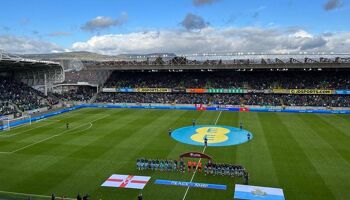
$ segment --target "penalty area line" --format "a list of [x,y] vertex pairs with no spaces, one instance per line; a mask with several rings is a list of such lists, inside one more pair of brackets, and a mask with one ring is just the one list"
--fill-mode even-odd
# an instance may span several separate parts
[[[36,129],[47,126],[51,125],[56,122],[52,121],[46,121],[49,120],[53,120],[55,119],[44,118],[46,119],[42,119],[38,120],[32,122],[33,125],[32,125],[28,123],[27,124],[18,126],[11,128],[10,132],[27,126],[33,126],[32,128],[22,131],[12,134],[11,133],[0,135],[0,138],[8,138],[23,134]],[[75,115],[67,115],[65,116],[61,116],[61,119],[57,119],[57,121],[61,121],[62,119],[69,118],[73,117]],[[35,125],[43,122],[45,122],[42,120],[46,120],[45,121],[46,122],[48,123],[43,125],[37,126]],[[76,115],[78,114],[74,114]]]
[[[200,163],[202,158],[201,157],[197,163],[195,170],[191,178],[190,183],[192,183],[198,169],[198,163]],[[221,115],[222,111],[220,111],[218,116],[215,121],[214,125],[217,125],[217,123]],[[185,200],[190,187],[188,186],[182,200]],[[205,153],[206,147],[206,145],[203,149],[202,153]]]
[[[51,139],[62,135],[70,131],[74,130],[83,126],[87,124],[85,123],[83,124],[78,126],[73,128],[74,129],[69,129],[60,133],[44,139],[39,141],[25,146],[10,152],[8,153],[15,153],[22,150],[30,147],[43,142]],[[109,116],[104,116],[89,122],[87,123],[90,123],[90,126],[86,129],[83,131],[90,129],[92,127],[92,123],[107,117]],[[81,132],[80,130],[79,132]]]
[[[51,198],[51,196],[43,195],[36,194],[24,193],[14,192],[4,191],[0,191],[0,194],[8,194],[21,196],[34,197],[50,198]],[[71,198],[65,197],[65,199],[70,200],[75,200],[75,198]]]

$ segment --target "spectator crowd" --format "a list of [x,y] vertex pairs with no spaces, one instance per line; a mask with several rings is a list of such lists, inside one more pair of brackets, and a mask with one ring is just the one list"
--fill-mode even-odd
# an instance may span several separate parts
[[[334,90],[338,89],[343,90],[350,89],[350,71],[346,70],[340,71],[331,70],[311,71],[231,71],[220,71],[204,72],[198,71],[176,72],[144,72],[136,71],[132,72],[118,71],[114,72],[107,81],[104,87],[117,88],[175,88],[179,89],[192,88],[204,88],[208,89],[213,88],[242,88],[252,90],[291,89],[319,89]],[[97,102],[120,103],[147,103],[190,104],[240,105],[279,106],[301,106],[344,107],[350,107],[350,95],[327,95],[305,94],[300,95],[292,94],[275,94],[257,93],[235,94],[196,94],[180,92],[178,93],[100,93],[96,100]]]
[[64,101],[78,101],[87,102],[93,97],[96,92],[96,88],[95,88],[88,86],[79,86],[72,90],[66,91],[61,94],[55,93],[53,95],[60,99]]
[[[316,89],[339,90],[350,90],[350,71],[346,70],[296,71],[297,70],[281,71],[261,71],[257,70],[251,71],[210,71],[196,70],[198,71],[170,72],[122,71],[116,71],[112,73],[106,82],[103,87],[108,88],[165,88],[178,89],[177,93],[109,93],[99,92],[95,102],[102,103],[156,103],[179,104],[201,104],[224,105],[247,105],[270,106],[311,106],[334,107],[350,107],[350,95],[337,95],[333,94],[329,95],[305,94],[268,94],[261,91],[275,89]],[[78,86],[76,89],[67,91],[60,94],[50,94],[46,96],[41,92],[25,84],[9,78],[0,78],[0,115],[6,115],[21,111],[31,110],[56,105],[60,100],[65,101],[80,101],[89,102],[96,92],[96,88],[88,86]],[[185,93],[185,88],[207,88],[246,89],[259,92],[240,94],[215,93],[205,94]],[[90,78],[93,74],[86,72]]]
[[266,89],[276,89],[280,88],[287,89],[350,89],[350,71],[234,71],[230,70],[231,71],[205,72],[198,71],[192,72],[123,72],[115,71],[106,82],[105,87],[130,88],[142,88],[146,87],[153,88],[240,88],[261,90]]
[[23,83],[10,79],[5,78],[1,78],[0,81],[0,115],[14,114],[15,110],[23,111],[36,109],[44,107],[49,107],[58,103],[58,99],[57,99],[52,96],[46,96],[41,92]]
[[227,105],[248,105],[271,106],[311,106],[328,107],[326,106],[335,107],[350,107],[350,95],[300,95],[278,94],[200,94],[178,93],[100,93],[96,100],[97,102],[101,103],[105,102],[110,103],[151,103],[184,104],[204,104]]

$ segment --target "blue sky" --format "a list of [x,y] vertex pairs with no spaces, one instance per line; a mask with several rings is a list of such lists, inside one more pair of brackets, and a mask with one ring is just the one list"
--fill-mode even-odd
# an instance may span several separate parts
[[[271,45],[277,46],[272,51],[280,52],[309,50],[314,51],[332,51],[336,49],[335,45],[342,45],[340,51],[348,51],[346,38],[350,31],[349,21],[350,17],[350,0],[251,0],[247,1],[239,0],[174,0],[170,1],[150,0],[146,1],[136,0],[63,0],[58,1],[38,0],[13,0],[1,2],[0,23],[0,48],[16,53],[40,53],[64,51],[87,50],[105,54],[162,52],[167,51],[190,53],[209,51],[266,51],[271,50]],[[270,36],[277,38],[289,44],[280,44],[276,41],[267,41],[261,43],[259,48],[252,46],[242,45],[240,41],[250,41],[251,37],[259,41],[254,34],[261,34],[262,39]],[[215,40],[225,43],[221,48],[216,45]],[[188,45],[176,43],[189,41]],[[133,47],[126,47],[131,42]],[[140,43],[139,48],[133,43]],[[168,36],[169,43],[165,44]]]

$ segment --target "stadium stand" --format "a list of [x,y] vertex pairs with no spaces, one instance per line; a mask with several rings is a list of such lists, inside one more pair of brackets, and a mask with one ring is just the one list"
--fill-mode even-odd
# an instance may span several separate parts
[[15,110],[12,105],[11,107],[8,102],[3,102],[1,103],[0,104],[0,116],[3,115],[7,115],[14,114]]
[[[210,71],[164,72],[116,71],[112,74],[103,87],[110,88],[168,88],[177,89],[177,92],[156,93],[132,92],[127,93],[109,92],[99,94],[96,101],[100,103],[106,102],[111,103],[164,103],[187,104],[204,104],[227,105],[247,105],[270,106],[306,106],[329,107],[350,107],[350,101],[349,95],[339,95],[331,94],[327,95],[317,94],[275,94],[270,91],[274,89],[293,89],[344,90],[349,89],[350,85],[350,73],[346,70],[341,71],[333,70],[295,70],[273,71],[266,70],[244,71]],[[250,90],[250,93],[240,94],[220,94],[219,92],[211,94],[200,94],[186,93],[187,88],[229,88]]]
[[42,93],[23,83],[15,81],[11,79],[6,79],[2,78],[0,81],[0,93],[2,94],[0,97],[0,101],[6,102],[3,106],[3,110],[9,113],[7,114],[12,114],[15,109],[8,106],[5,107],[4,105],[14,104],[20,111],[24,111],[37,109],[43,107],[47,107],[58,103],[58,100],[54,98],[49,96],[47,97]]
[[54,93],[53,95],[63,101],[81,101],[86,102],[90,100],[96,92],[96,88],[94,88],[87,86],[77,86],[75,90],[71,90],[64,92],[61,94]]
[[100,93],[96,101],[100,103],[106,102],[111,103],[162,103],[173,104],[171,103],[180,104],[204,104],[227,105],[247,105],[270,106],[298,106],[337,107],[350,107],[350,100],[349,96],[331,95],[332,96],[318,95],[288,95],[266,94],[186,94],[164,93]]
[[283,71],[273,72],[267,71],[230,71],[204,72],[198,71],[173,73],[165,72],[147,73],[138,71],[132,72],[123,72],[115,71],[106,82],[105,87],[109,86],[123,88],[196,88],[235,88],[258,89],[273,89],[277,88],[298,89],[350,89],[350,73],[345,73],[333,71]]
[[[0,115],[14,114],[17,110],[21,112],[45,107],[50,108],[62,102],[130,103],[198,104],[247,106],[304,106],[327,107],[350,107],[350,94],[336,94],[335,90],[350,91],[350,72],[347,66],[349,59],[341,57],[317,59],[304,58],[297,60],[292,58],[270,59],[259,58],[249,59],[217,60],[192,60],[182,57],[175,57],[164,60],[160,57],[141,61],[126,61],[82,62],[84,68],[77,70],[70,67],[69,63],[65,66],[52,62],[30,60],[29,66],[22,58],[8,56],[2,59],[0,65],[8,76],[0,79],[0,110]],[[43,89],[33,88],[46,84],[43,69],[48,69],[44,73],[49,75],[51,89],[45,96]],[[292,89],[301,89],[319,90],[328,94],[321,94],[314,91],[296,94],[289,91]],[[211,90],[211,92],[191,92],[190,89]],[[14,70],[19,70],[18,76],[14,78]],[[236,90],[232,92],[221,92],[216,90],[229,90]],[[155,89],[155,91],[145,91],[141,89]],[[131,89],[132,91],[123,91],[119,89]],[[40,78],[35,78],[36,74],[40,74]],[[187,69],[176,69],[183,66]],[[99,91],[96,97],[96,87]],[[160,91],[156,89],[165,89],[166,91]],[[275,92],[274,90],[282,90],[282,92]],[[108,93],[102,89],[109,89]],[[159,69],[153,71],[154,67]]]

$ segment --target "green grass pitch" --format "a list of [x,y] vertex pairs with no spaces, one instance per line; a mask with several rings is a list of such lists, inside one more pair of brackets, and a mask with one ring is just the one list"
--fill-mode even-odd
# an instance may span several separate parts
[[[182,144],[170,138],[167,131],[170,127],[174,129],[190,125],[194,117],[198,124],[214,124],[216,120],[218,125],[237,126],[242,121],[245,128],[254,134],[253,141],[236,146],[224,147],[208,147],[205,152],[213,157],[215,162],[241,164],[250,172],[250,185],[284,188],[286,200],[323,199],[350,199],[350,115],[287,114],[283,113],[251,113],[221,112],[206,111],[109,109],[82,109],[0,133],[0,199],[26,199],[26,196],[19,193],[43,195],[43,197],[35,196],[31,199],[42,199],[54,192],[57,196],[64,195],[73,199],[78,193],[83,194],[88,193],[93,200],[137,199],[140,190],[109,188],[99,186],[111,175],[116,174],[144,175],[153,177],[142,192],[145,200],[183,200],[187,187],[155,185],[154,180],[159,179],[190,181],[192,173],[140,171],[136,170],[136,159],[140,157],[177,159],[180,154],[189,151],[202,151],[204,147]],[[187,200],[204,199],[233,199],[234,183],[241,183],[241,180],[227,177],[207,176],[197,173],[192,181],[207,183],[225,184],[229,187],[227,191],[207,189],[190,188],[186,196]],[[65,126],[66,122],[71,124],[68,132]]]

